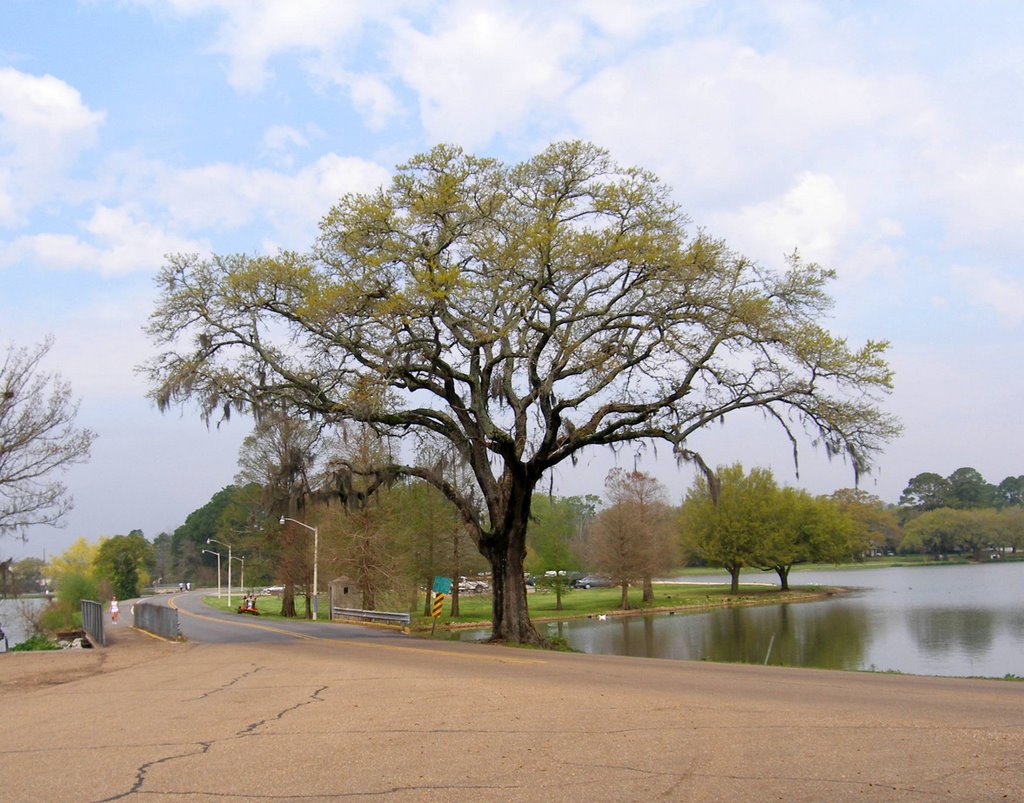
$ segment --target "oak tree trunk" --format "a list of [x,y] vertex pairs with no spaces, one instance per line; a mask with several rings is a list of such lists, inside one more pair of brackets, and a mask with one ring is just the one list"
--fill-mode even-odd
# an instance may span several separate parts
[[731,565],[727,567],[731,578],[730,589],[730,593],[735,594],[739,594],[739,589],[740,573],[743,565]]
[[295,590],[294,586],[290,581],[286,580],[284,584],[284,589],[282,595],[281,617],[293,618],[297,616],[295,605]]

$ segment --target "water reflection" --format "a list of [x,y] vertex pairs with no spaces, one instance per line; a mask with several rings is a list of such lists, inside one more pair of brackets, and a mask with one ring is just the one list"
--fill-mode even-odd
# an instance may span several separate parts
[[[1024,676],[1024,566],[1024,562],[995,565],[938,566],[803,573],[793,575],[793,585],[828,585],[857,587],[859,591],[813,602],[715,610],[689,614],[597,618],[548,623],[539,626],[547,635],[563,637],[571,647],[584,652],[658,658],[754,663],[814,667],[851,670],[886,670],[931,675]],[[485,632],[464,633],[462,638],[482,638]],[[723,582],[718,576],[706,579]]]
[[988,654],[997,635],[998,619],[996,612],[988,609],[973,607],[961,609],[917,609],[909,611],[906,618],[908,628],[922,651],[934,654],[942,654],[952,649],[961,651],[975,658]]

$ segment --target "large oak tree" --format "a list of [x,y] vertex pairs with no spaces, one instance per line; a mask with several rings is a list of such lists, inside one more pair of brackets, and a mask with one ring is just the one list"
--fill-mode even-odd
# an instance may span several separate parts
[[531,494],[548,471],[586,449],[643,440],[668,442],[679,458],[707,466],[689,442],[695,432],[744,410],[758,409],[787,432],[794,445],[806,431],[831,454],[846,454],[856,473],[868,469],[873,454],[899,427],[877,404],[892,380],[881,341],[854,348],[819,325],[830,305],[827,270],[792,257],[781,274],[766,270],[701,232],[692,233],[665,186],[646,170],[617,166],[605,151],[586,143],[567,141],[513,166],[442,145],[400,167],[390,185],[374,193],[345,196],[323,219],[318,239],[309,253],[282,253],[274,257],[171,255],[159,276],[160,295],[149,332],[167,350],[149,365],[153,394],[161,408],[196,399],[208,418],[236,409],[286,409],[329,421],[352,420],[371,424],[385,437],[419,436],[452,444],[472,470],[482,507],[451,484],[437,467],[412,460],[379,467],[382,472],[420,477],[439,488],[457,506],[493,571],[493,638],[520,642],[540,641],[528,615],[523,568]]

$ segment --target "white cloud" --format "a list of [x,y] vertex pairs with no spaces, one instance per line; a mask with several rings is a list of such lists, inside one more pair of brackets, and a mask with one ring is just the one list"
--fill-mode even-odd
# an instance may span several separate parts
[[129,274],[155,272],[162,262],[165,254],[175,252],[208,251],[208,243],[176,235],[146,220],[139,209],[128,206],[116,207],[98,206],[90,219],[82,223],[83,236],[48,233],[21,236],[8,245],[0,264],[11,264],[29,262],[41,267],[96,272],[105,277],[124,276]]
[[309,143],[305,136],[293,127],[285,125],[275,125],[265,130],[262,142],[263,146],[269,151],[282,151],[294,147],[306,147]]
[[285,168],[290,168],[294,165],[295,159],[293,152],[297,149],[308,149],[311,145],[311,141],[323,137],[323,131],[318,126],[311,124],[307,126],[305,133],[291,126],[279,124],[271,126],[264,131],[261,143],[261,154],[280,167]]
[[434,23],[432,32],[426,35],[407,24],[400,29],[390,51],[391,64],[402,80],[418,94],[422,125],[431,141],[455,141],[473,148],[485,144],[497,135],[516,134],[528,118],[543,120],[547,111],[554,108],[575,80],[568,62],[582,45],[582,31],[577,20],[558,14],[527,14],[511,10],[510,6],[462,2],[446,6]]
[[986,248],[1001,248],[1016,255],[1024,246],[1024,227],[1021,223],[1024,206],[1024,145],[997,143],[981,149],[964,146],[950,148],[937,155],[935,173],[932,179],[933,196],[942,202],[946,210],[945,220],[952,241],[958,244],[976,244]]
[[580,16],[588,20],[611,39],[628,43],[649,32],[656,26],[673,25],[678,28],[689,19],[689,12],[704,5],[707,0],[647,0],[626,4],[619,0],[574,0],[574,2],[561,4],[566,16]]
[[351,75],[344,82],[348,87],[354,107],[362,116],[368,128],[373,131],[382,131],[388,123],[403,115],[397,98],[385,81],[380,76],[370,75]]
[[777,193],[793,174],[819,164],[866,152],[861,143],[866,136],[873,139],[896,122],[905,109],[919,104],[921,93],[914,80],[895,76],[880,79],[836,64],[803,61],[790,54],[760,52],[741,41],[720,38],[689,42],[682,38],[658,49],[641,49],[621,62],[607,66],[568,97],[569,110],[587,137],[658,171],[684,195],[697,194],[731,204],[737,200]]
[[[0,244],[0,267],[26,263],[50,269],[94,272],[106,277],[155,272],[168,252],[214,251],[209,238],[259,225],[262,242],[300,250],[310,246],[318,221],[341,196],[349,192],[371,191],[390,180],[390,172],[374,162],[329,153],[293,173],[229,163],[214,163],[186,169],[173,169],[162,163],[129,156],[109,162],[110,175],[101,188],[105,196],[133,201],[94,204],[90,217],[78,223],[79,232],[36,231]],[[296,144],[304,137],[298,131],[281,127],[271,135],[270,141]]]
[[1024,281],[1020,276],[1010,277],[985,268],[960,266],[952,270],[952,280],[975,305],[982,308],[983,314],[987,317],[989,313],[994,313],[1005,325],[1016,328],[1024,324]]
[[840,244],[857,221],[848,199],[832,176],[818,173],[805,172],[797,177],[791,187],[779,197],[743,208],[734,215],[723,216],[719,227],[741,251],[764,261],[773,262],[797,248],[809,260],[827,263],[834,262]]
[[276,56],[292,52],[319,59],[327,58],[347,41],[352,40],[360,33],[366,21],[383,16],[396,5],[385,0],[304,0],[300,3],[271,0],[170,0],[172,7],[182,14],[195,15],[213,12],[223,16],[212,50],[228,57],[228,80],[234,88],[244,91],[260,91],[272,75],[267,63]]
[[63,81],[50,75],[37,76],[4,67],[0,72],[0,225],[13,225],[36,204],[46,200],[59,190],[62,177],[81,152],[95,143],[104,114],[85,107],[78,91]]
[[290,248],[304,248],[308,246],[320,218],[346,192],[371,191],[389,180],[390,173],[379,165],[362,159],[329,153],[293,174],[229,163],[217,163],[178,171],[164,170],[152,189],[156,202],[167,209],[176,225],[194,230],[237,229],[259,221],[270,224],[278,239]]

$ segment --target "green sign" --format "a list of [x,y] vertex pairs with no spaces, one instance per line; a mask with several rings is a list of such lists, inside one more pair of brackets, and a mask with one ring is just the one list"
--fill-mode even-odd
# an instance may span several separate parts
[[450,594],[451,590],[452,582],[451,578],[438,576],[435,576],[432,589],[434,593]]

